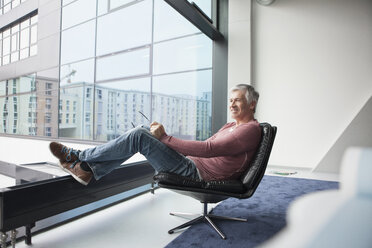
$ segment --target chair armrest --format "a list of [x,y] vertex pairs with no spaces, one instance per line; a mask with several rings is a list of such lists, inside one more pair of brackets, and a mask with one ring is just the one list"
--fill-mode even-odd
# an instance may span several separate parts
[[237,180],[224,180],[206,181],[199,179],[195,179],[171,173],[160,173],[154,176],[154,181],[161,184],[166,185],[180,186],[185,188],[185,190],[191,189],[202,189],[211,190],[229,193],[244,193],[246,190],[244,186],[241,181]]

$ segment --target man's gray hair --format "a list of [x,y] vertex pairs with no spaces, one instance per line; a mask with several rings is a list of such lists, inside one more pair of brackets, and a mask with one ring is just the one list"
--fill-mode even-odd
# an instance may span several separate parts
[[[252,102],[256,102],[256,106],[257,106],[258,101],[259,97],[259,93],[255,90],[253,86],[246,84],[238,84],[230,89],[230,93],[232,93],[234,91],[244,91],[245,93],[246,98],[249,105]],[[255,106],[254,113],[256,109],[256,108]]]

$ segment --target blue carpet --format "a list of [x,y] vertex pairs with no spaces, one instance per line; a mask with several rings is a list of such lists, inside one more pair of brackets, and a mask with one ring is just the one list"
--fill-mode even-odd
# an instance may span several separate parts
[[286,211],[289,205],[295,198],[308,193],[322,190],[338,188],[338,182],[283,177],[269,176],[265,175],[255,193],[251,198],[242,200],[230,198],[222,202],[212,210],[215,215],[223,215],[231,217],[236,217],[247,218],[249,222],[243,222],[219,220],[215,220],[215,222],[222,232],[228,237],[223,241],[208,223],[201,223],[194,225],[185,231],[178,237],[166,246],[166,248],[199,247],[211,248],[222,247],[247,247],[255,247],[270,238],[283,228],[286,224]]

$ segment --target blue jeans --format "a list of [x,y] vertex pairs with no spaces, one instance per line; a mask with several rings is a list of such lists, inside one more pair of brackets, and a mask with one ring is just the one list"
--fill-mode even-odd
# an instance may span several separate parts
[[170,172],[189,177],[195,178],[199,178],[196,167],[193,161],[165,145],[151,134],[148,127],[142,126],[138,126],[117,138],[106,143],[80,152],[79,159],[88,163],[93,172],[95,179],[98,180],[115,169],[121,166],[121,164],[138,152],[144,155],[152,167],[158,172]]

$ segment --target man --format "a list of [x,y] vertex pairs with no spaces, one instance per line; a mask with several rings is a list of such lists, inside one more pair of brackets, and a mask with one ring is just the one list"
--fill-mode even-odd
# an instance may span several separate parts
[[234,179],[238,178],[248,165],[258,146],[261,135],[261,129],[254,115],[259,95],[251,85],[239,84],[230,90],[229,108],[234,122],[226,123],[216,134],[204,141],[198,141],[182,140],[166,134],[163,125],[153,121],[150,127],[139,126],[127,132],[121,136],[102,145],[82,151],[78,151],[56,142],[50,143],[50,151],[60,160],[61,168],[73,176],[76,180],[85,185],[89,183],[93,176],[98,180],[118,167],[125,161],[138,152],[144,155],[153,168],[159,172],[170,172],[189,177],[198,178],[205,180],[215,180]]

